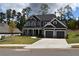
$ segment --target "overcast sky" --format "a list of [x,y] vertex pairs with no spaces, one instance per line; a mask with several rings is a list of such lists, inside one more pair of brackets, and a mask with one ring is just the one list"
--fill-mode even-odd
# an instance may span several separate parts
[[[38,13],[38,11],[41,5],[41,3],[0,3],[0,11],[1,11],[5,12],[7,8],[8,9],[11,9],[9,8],[14,9],[18,12],[21,12],[23,8],[30,6],[32,9],[32,14],[34,14]],[[53,13],[58,9],[65,6],[66,4],[67,6],[67,3],[48,3],[48,5],[50,9],[49,8],[49,13]],[[74,4],[73,2],[72,4],[68,4],[71,6],[72,7],[74,16],[77,17],[79,16],[79,4],[77,3]]]

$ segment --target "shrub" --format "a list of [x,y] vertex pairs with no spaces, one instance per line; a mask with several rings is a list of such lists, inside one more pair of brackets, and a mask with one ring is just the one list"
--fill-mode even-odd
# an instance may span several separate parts
[[68,35],[67,33],[66,39],[68,39]]
[[1,36],[1,40],[5,39],[5,36]]

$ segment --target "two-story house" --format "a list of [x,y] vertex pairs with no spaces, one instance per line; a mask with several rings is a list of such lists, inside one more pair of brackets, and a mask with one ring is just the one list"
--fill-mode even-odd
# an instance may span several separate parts
[[23,30],[23,35],[30,36],[40,36],[50,38],[65,38],[67,35],[67,28],[66,24],[64,20],[61,20],[57,19],[55,15],[53,14],[48,14],[44,15],[33,15],[28,18],[28,20],[26,20],[26,24],[24,26],[22,32]]

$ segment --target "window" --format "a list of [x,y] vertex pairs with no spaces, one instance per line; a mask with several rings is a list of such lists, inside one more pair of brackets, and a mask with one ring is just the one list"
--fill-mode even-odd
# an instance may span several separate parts
[[26,24],[26,26],[30,26],[30,22],[28,21]]
[[28,26],[30,26],[30,22],[28,22]]
[[40,21],[37,21],[36,24],[36,26],[40,26]]
[[35,26],[35,22],[33,21],[31,24],[31,26]]
[[25,26],[36,26],[36,23],[33,21],[28,21]]

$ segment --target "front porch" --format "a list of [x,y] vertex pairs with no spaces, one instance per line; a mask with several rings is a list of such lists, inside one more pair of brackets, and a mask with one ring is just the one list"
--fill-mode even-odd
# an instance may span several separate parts
[[24,30],[23,31],[23,35],[28,36],[38,36],[42,37],[43,35],[43,30],[39,29],[26,29]]
[[48,38],[66,38],[67,34],[66,32],[67,32],[65,28],[59,29],[61,28],[53,28],[47,29],[49,28],[45,29],[47,28],[44,29],[34,28],[28,28],[23,30],[23,35],[28,36],[35,36]]

